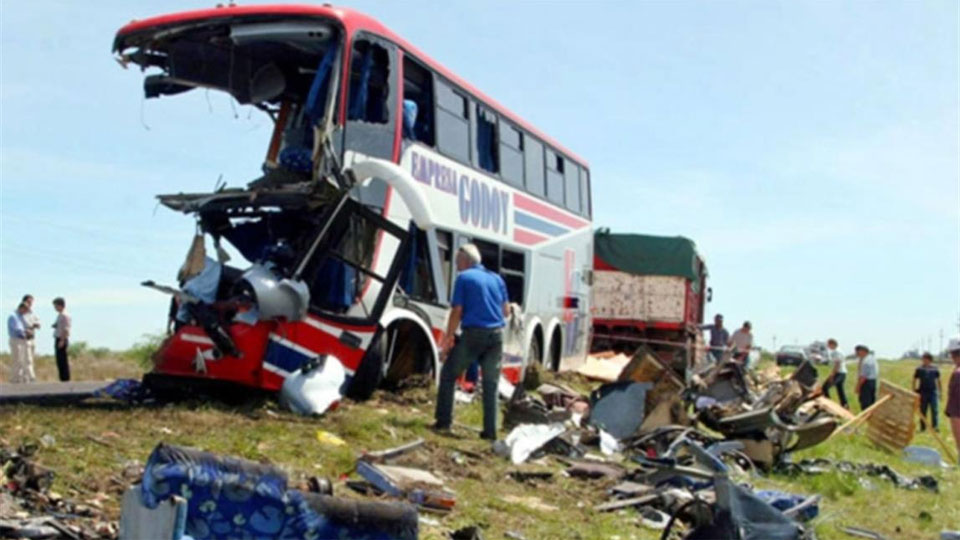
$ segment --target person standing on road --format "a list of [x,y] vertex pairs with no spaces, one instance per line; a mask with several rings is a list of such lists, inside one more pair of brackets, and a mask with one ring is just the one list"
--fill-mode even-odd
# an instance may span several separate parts
[[710,331],[709,348],[709,352],[715,363],[721,363],[725,350],[730,337],[728,330],[723,327],[723,314],[716,314],[714,318],[714,324],[701,325],[701,329]]
[[827,360],[832,364],[832,369],[830,373],[827,377],[822,387],[823,394],[830,399],[830,387],[836,387],[839,402],[843,408],[849,408],[845,393],[844,385],[847,374],[847,369],[844,356],[838,349],[838,343],[835,339],[831,338],[827,340]]
[[954,365],[948,384],[948,390],[947,403],[945,411],[946,416],[950,419],[951,427],[957,449],[958,455],[960,455],[960,339],[951,339],[948,346],[948,352]]
[[[509,312],[507,292],[505,282],[499,275],[488,270],[482,266],[479,250],[472,244],[466,244],[457,251],[456,262],[458,273],[454,286],[447,329],[442,346],[442,353],[446,358],[441,369],[435,417],[434,430],[445,431],[450,429],[452,422],[454,390],[455,381],[473,361],[478,360],[481,366],[483,411],[483,424],[482,439],[496,440],[497,406],[498,390],[503,343],[502,330]],[[455,332],[462,325],[461,339],[454,345]]]
[[878,366],[876,358],[865,345],[857,345],[855,348],[855,353],[858,359],[858,380],[856,389],[860,405],[861,411],[866,409],[876,401],[876,394],[878,374]]
[[53,305],[58,314],[57,318],[53,326],[54,330],[55,352],[57,366],[60,381],[70,381],[70,370],[68,356],[68,350],[70,333],[72,320],[65,310],[65,302],[62,297],[58,297],[53,300]]
[[922,355],[922,363],[915,371],[913,379],[913,390],[920,395],[920,410],[921,414],[920,431],[925,431],[927,411],[929,409],[933,431],[938,431],[938,396],[942,393],[942,389],[939,369],[933,363],[933,355],[927,352]]
[[740,329],[736,330],[729,339],[729,343],[733,350],[734,359],[740,361],[746,368],[749,358],[749,353],[753,344],[753,337],[751,332],[752,326],[749,321],[745,321]]
[[22,301],[15,312],[8,317],[7,326],[11,356],[11,362],[10,379],[12,383],[29,383],[35,380],[33,365],[33,358],[29,348],[29,341],[32,335],[25,320],[25,314],[30,310]]
[[39,319],[32,310],[34,298],[31,294],[25,294],[22,299],[22,303],[27,306],[27,311],[23,318],[29,335],[28,344],[31,359],[36,359],[36,333],[42,327]]

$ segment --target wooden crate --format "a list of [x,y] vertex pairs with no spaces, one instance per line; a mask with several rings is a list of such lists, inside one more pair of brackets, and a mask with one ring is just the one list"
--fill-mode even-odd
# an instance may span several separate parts
[[878,408],[867,420],[868,426],[867,435],[869,439],[879,446],[888,450],[899,453],[910,444],[914,435],[917,411],[919,404],[919,396],[914,392],[896,385],[884,380],[880,380],[877,395],[878,400],[887,394],[893,397]]

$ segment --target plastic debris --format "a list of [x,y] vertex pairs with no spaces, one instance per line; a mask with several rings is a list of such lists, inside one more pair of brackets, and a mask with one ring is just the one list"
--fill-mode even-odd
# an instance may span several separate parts
[[564,433],[565,429],[562,423],[552,424],[524,424],[513,429],[503,441],[497,441],[493,448],[499,455],[508,456],[514,464],[519,464],[525,461],[536,451],[553,439]]
[[283,383],[280,393],[280,402],[294,412],[301,415],[322,414],[338,405],[342,397],[340,391],[345,381],[346,373],[341,363],[337,358],[328,355],[311,359],[304,363],[302,367],[289,375]]
[[318,430],[316,433],[316,437],[319,442],[325,445],[334,446],[347,446],[346,441],[334,434],[324,430]]

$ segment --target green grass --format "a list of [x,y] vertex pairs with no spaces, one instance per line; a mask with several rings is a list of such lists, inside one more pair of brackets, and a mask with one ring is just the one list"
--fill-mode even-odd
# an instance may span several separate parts
[[[57,444],[40,450],[39,461],[57,471],[54,489],[66,496],[84,499],[97,490],[115,494],[104,506],[114,518],[119,511],[120,471],[130,461],[143,462],[157,443],[164,441],[275,464],[287,471],[294,486],[313,474],[334,478],[336,494],[353,496],[340,479],[352,473],[354,461],[359,452],[392,447],[422,436],[427,442],[423,449],[405,456],[400,462],[434,471],[457,493],[458,503],[451,515],[430,517],[439,520],[440,526],[422,525],[422,538],[445,538],[446,531],[478,523],[486,527],[486,538],[502,538],[505,531],[516,531],[530,538],[658,538],[658,533],[640,527],[638,514],[632,510],[603,514],[593,512],[592,505],[605,501],[608,482],[571,479],[558,474],[564,467],[553,459],[522,465],[523,469],[543,469],[556,472],[552,481],[535,484],[518,483],[506,474],[517,467],[491,453],[488,445],[466,429],[459,429],[457,438],[436,436],[427,427],[432,422],[433,400],[431,390],[413,390],[401,396],[381,392],[364,404],[345,402],[340,408],[319,419],[306,419],[283,412],[270,402],[237,408],[200,402],[156,407],[48,407],[20,406],[0,408],[0,444],[14,444],[52,434]],[[777,476],[748,479],[756,485],[806,494],[823,493],[824,499],[816,528],[820,538],[847,538],[836,529],[838,524],[863,526],[894,538],[934,537],[942,528],[960,528],[960,473],[956,470],[945,471],[906,462],[871,445],[862,435],[842,436],[795,456],[886,462],[905,475],[932,474],[940,480],[941,494],[897,489],[880,478],[871,479],[873,490],[862,487],[853,476],[836,473],[815,477],[788,478]],[[881,375],[905,386],[912,374],[913,364],[881,363]],[[479,402],[457,406],[456,422],[479,428],[481,416]],[[325,446],[316,439],[317,430],[327,430],[347,440],[348,447]],[[533,509],[503,500],[512,496],[552,506],[558,510]],[[584,390],[593,386],[576,377],[564,374],[563,381]],[[913,443],[936,447],[932,437],[921,433]],[[455,451],[468,460],[463,466],[453,460]],[[932,521],[919,518],[921,510],[933,515]]]

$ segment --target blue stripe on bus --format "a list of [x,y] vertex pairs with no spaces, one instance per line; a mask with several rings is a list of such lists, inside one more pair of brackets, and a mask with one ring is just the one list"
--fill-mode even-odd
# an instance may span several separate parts
[[307,355],[303,354],[280,343],[271,339],[268,344],[267,350],[264,362],[271,364],[290,374],[299,369],[304,362],[310,358]]
[[549,222],[545,221],[530,214],[515,210],[514,215],[516,225],[517,225],[551,236],[556,236],[567,232],[569,230]]

